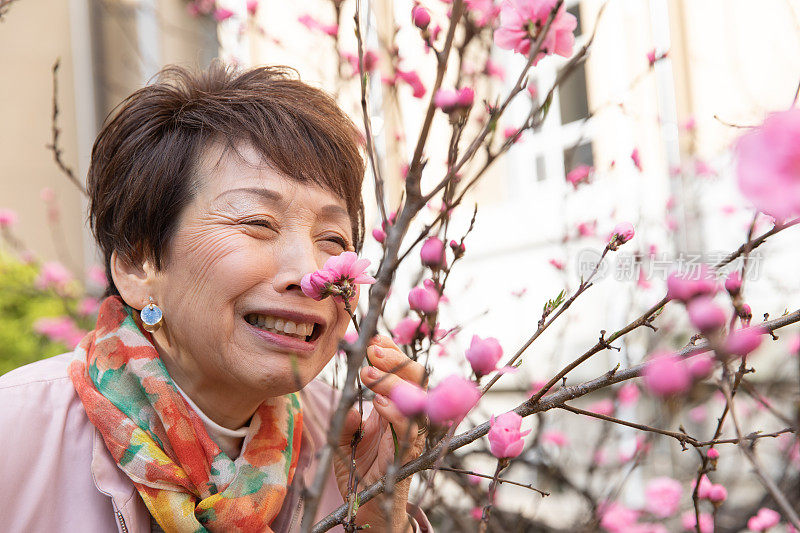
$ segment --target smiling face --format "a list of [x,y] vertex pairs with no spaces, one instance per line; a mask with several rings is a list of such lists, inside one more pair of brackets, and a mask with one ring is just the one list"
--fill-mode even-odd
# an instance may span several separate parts
[[[146,288],[164,312],[164,326],[153,335],[160,355],[173,379],[212,419],[229,427],[241,425],[265,398],[297,391],[313,379],[333,356],[350,320],[345,310],[330,298],[318,302],[304,295],[299,285],[302,275],[322,267],[328,258],[353,249],[351,223],[343,199],[315,185],[296,182],[265,165],[255,149],[245,144],[237,152],[212,145],[200,166],[196,198],[182,212],[175,237],[170,244],[163,269],[150,274]],[[144,302],[127,302],[140,309]]]

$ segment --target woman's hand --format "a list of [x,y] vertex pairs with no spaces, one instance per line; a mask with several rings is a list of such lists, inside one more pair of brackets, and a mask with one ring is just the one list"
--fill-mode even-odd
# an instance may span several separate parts
[[[404,452],[400,465],[421,454],[424,444],[424,435],[418,433],[418,425],[403,415],[389,398],[390,392],[402,379],[418,386],[426,380],[424,367],[406,356],[389,337],[379,335],[373,339],[367,349],[367,357],[374,366],[361,368],[361,378],[364,384],[376,393],[372,412],[363,420],[362,437],[357,447],[355,459],[358,487],[356,491],[362,490],[384,476],[390,464],[394,463],[395,447],[390,422],[394,428],[397,436],[399,450]],[[357,404],[348,414],[335,457],[334,467],[339,489],[346,502],[350,470],[351,442],[359,427],[360,417]],[[409,523],[406,516],[406,506],[411,478],[395,483],[392,511],[393,530],[403,532],[409,530]],[[369,501],[358,509],[356,523],[360,525],[369,524],[375,532],[386,526],[387,517],[382,507],[386,497],[382,495]]]

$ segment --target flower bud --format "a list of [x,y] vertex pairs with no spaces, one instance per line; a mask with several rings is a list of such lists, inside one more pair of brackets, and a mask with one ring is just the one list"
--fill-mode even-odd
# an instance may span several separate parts
[[423,244],[420,251],[421,260],[422,264],[434,270],[439,270],[446,267],[445,247],[443,242],[437,237],[433,236],[428,238]]
[[431,287],[415,287],[408,293],[408,301],[411,309],[423,313],[432,313],[437,309],[439,302],[440,296],[435,288]]
[[733,271],[727,278],[724,284],[725,288],[731,296],[735,296],[739,294],[741,288],[742,282],[741,274],[737,271]]
[[496,370],[498,362],[502,356],[503,350],[497,339],[493,337],[488,337],[482,340],[479,336],[473,335],[470,347],[466,350],[465,355],[476,375],[480,377]]
[[431,21],[431,17],[428,10],[421,6],[414,6],[411,12],[413,24],[421,30],[426,30],[429,25]]
[[718,329],[725,325],[726,319],[725,312],[709,297],[704,296],[691,300],[687,306],[690,320],[695,327],[702,332],[705,333]]

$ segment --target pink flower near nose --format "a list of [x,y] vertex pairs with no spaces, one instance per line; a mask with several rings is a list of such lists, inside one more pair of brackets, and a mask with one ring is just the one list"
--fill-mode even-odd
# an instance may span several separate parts
[[421,261],[423,265],[435,270],[446,268],[445,246],[440,238],[434,236],[428,238],[423,244],[420,251]]
[[431,422],[438,424],[453,421],[459,421],[475,406],[480,398],[480,391],[475,383],[456,375],[451,375],[444,379],[435,387],[429,391],[426,411]]
[[487,435],[490,445],[490,450],[493,455],[498,458],[510,458],[518,456],[522,452],[524,445],[524,438],[530,431],[521,432],[522,417],[516,413],[512,412],[507,412],[495,418],[491,417],[491,428]]
[[652,394],[664,397],[669,396],[687,391],[691,383],[691,377],[689,371],[684,362],[672,354],[661,352],[656,352],[645,366],[643,373],[645,385]]
[[364,272],[371,262],[367,259],[359,259],[355,252],[347,251],[335,256],[330,257],[326,262],[323,268],[314,272],[304,275],[301,281],[301,288],[306,295],[316,300],[321,300],[328,296],[341,297],[346,294],[350,298],[354,296],[355,284],[374,284],[376,280]]
[[404,416],[411,417],[418,415],[425,410],[427,399],[427,394],[423,389],[415,385],[405,381],[401,381],[390,391],[390,399],[394,402],[398,409]]
[[480,377],[493,371],[497,368],[497,364],[502,356],[503,352],[502,348],[497,339],[493,337],[489,337],[482,339],[475,334],[472,338],[470,347],[465,351],[465,355],[476,375]]
[[709,332],[724,326],[727,319],[725,312],[710,297],[704,296],[692,300],[686,305],[690,320],[695,327],[702,332]]
[[416,287],[411,290],[408,295],[408,301],[411,309],[424,313],[432,313],[437,309],[440,298],[438,291],[433,286],[426,286],[422,287]]

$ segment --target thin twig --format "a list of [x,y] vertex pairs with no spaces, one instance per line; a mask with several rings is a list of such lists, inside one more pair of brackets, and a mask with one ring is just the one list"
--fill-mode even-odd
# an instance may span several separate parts
[[75,185],[84,196],[88,195],[86,189],[77,179],[72,169],[65,164],[62,159],[62,151],[58,144],[60,133],[57,120],[59,115],[58,100],[58,71],[60,67],[60,58],[58,58],[52,68],[53,91],[52,96],[52,116],[51,125],[52,143],[45,145],[48,149],[52,150],[54,159],[60,170],[65,174],[69,181]]

